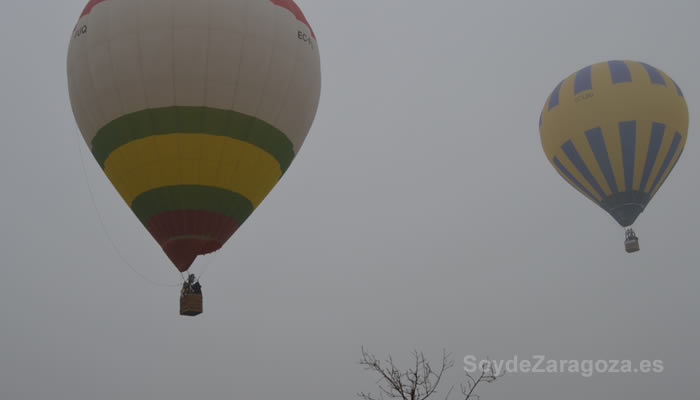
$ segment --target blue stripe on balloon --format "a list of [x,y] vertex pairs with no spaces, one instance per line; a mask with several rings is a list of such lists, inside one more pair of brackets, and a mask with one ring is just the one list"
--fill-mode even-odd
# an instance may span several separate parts
[[588,141],[600,168],[603,173],[608,184],[612,192],[614,193],[618,192],[618,190],[605,142],[603,138],[601,127],[597,127],[585,132]]
[[560,89],[564,81],[562,80],[555,88],[551,94],[549,100],[548,111],[559,104],[559,101]]
[[626,191],[632,191],[634,172],[636,141],[636,121],[619,122],[619,130],[623,160],[623,165]]
[[682,136],[677,132],[676,132],[672,141],[671,145],[656,177],[649,193],[653,193],[655,190],[659,182],[662,178],[665,172],[676,153],[680,144]]
[[641,182],[640,187],[640,191],[644,191],[651,173],[653,166],[656,161],[657,156],[660,149],[664,134],[665,128],[665,124],[656,123],[652,124],[651,136]]
[[541,128],[542,122],[542,113],[541,111],[539,118],[539,125]]
[[577,72],[575,77],[574,84],[574,94],[577,94],[583,91],[590,90],[592,89],[592,66],[587,66]]
[[579,172],[601,197],[606,197],[606,196],[599,183],[595,179],[576,149],[572,141],[570,140],[560,146],[572,164],[576,167]]
[[631,73],[627,65],[624,61],[614,60],[608,62],[608,66],[611,74],[612,83],[614,84],[622,82],[631,82],[632,80]]
[[558,159],[556,156],[553,158],[553,162],[562,175],[569,179],[575,186],[593,201],[597,202],[592,194],[572,175],[564,166]]
[[676,88],[677,90],[678,95],[682,97],[683,97],[683,94],[680,88],[677,84],[672,78],[671,80]]
[[644,63],[639,63],[647,70],[651,83],[654,84],[660,84],[665,86],[666,84],[662,74],[661,75],[660,71],[655,68],[654,67]]

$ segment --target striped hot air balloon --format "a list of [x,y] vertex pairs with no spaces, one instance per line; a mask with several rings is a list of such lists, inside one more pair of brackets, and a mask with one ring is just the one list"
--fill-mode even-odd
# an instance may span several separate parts
[[689,115],[683,93],[676,83],[663,72],[645,63],[615,60],[588,66],[569,76],[557,85],[546,101],[540,117],[540,131],[542,146],[547,157],[559,174],[581,193],[604,209],[623,227],[631,226],[658,190],[679,159],[687,138]]
[[72,34],[67,55],[67,70],[70,101],[79,129],[97,161],[122,197],[180,271],[186,271],[197,256],[219,249],[261,202],[289,167],[301,147],[314,119],[320,96],[320,59],[314,32],[298,6],[291,0],[91,0],[84,9]]

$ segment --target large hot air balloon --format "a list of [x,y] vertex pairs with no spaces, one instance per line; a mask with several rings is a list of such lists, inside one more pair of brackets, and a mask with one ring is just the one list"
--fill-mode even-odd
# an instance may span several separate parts
[[186,272],[196,257],[219,249],[261,202],[285,172],[301,147],[314,119],[320,96],[320,59],[314,32],[294,0],[91,0],[84,9],[72,33],[67,56],[68,86],[72,108],[80,131],[100,166],[131,209],[155,239],[179,271]]
[[[559,174],[581,193],[604,209],[624,228],[631,226],[659,189],[679,159],[687,138],[689,116],[687,106],[681,89],[670,77],[660,70],[641,62],[615,60],[588,66],[569,76],[557,85],[546,101],[540,117],[540,131],[542,146],[547,157]],[[630,227],[626,233],[626,251],[631,252],[639,250],[638,239]]]

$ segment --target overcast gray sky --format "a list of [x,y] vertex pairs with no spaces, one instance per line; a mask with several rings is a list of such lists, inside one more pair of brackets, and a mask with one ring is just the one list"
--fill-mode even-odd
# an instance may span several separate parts
[[[3,51],[0,100],[4,130],[0,156],[1,204],[0,250],[4,282],[0,297],[0,396],[4,399],[271,399],[351,399],[359,391],[374,391],[376,378],[357,365],[362,344],[381,357],[391,353],[402,363],[415,348],[438,362],[443,347],[453,354],[456,363],[446,379],[443,392],[462,379],[462,357],[577,359],[663,360],[663,374],[512,374],[480,391],[484,400],[690,399],[698,395],[700,312],[697,242],[700,155],[694,127],[700,101],[699,4],[696,0],[472,1],[355,0],[351,1],[297,0],[317,35],[321,55],[322,91],[317,117],[303,148],[282,181],[220,252],[196,261],[195,271],[204,272],[205,313],[193,319],[177,315],[179,274],[105,178],[78,133],[68,98],[65,67],[68,39],[86,0],[6,2],[0,17],[0,44]],[[622,248],[623,231],[608,215],[565,183],[550,165],[541,149],[537,121],[546,97],[560,80],[583,66],[611,59],[641,60],[662,69],[682,87],[691,112],[689,140],[680,162],[636,225],[642,251],[629,256]],[[127,263],[147,277],[154,285],[130,270]],[[90,187],[100,212],[93,208]]]

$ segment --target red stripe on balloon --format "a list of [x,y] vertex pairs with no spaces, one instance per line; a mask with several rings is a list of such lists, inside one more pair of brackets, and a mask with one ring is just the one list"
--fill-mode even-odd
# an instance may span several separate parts
[[86,15],[89,14],[94,6],[106,0],[90,0],[84,9],[80,17],[81,18]]
[[164,252],[180,272],[184,272],[188,270],[198,255],[205,254],[218,250],[221,246],[218,242],[212,240],[208,240],[197,238],[179,238],[167,242],[163,247]]
[[230,238],[240,225],[238,222],[227,216],[214,212],[199,210],[175,210],[164,212],[153,216],[145,224],[146,228],[161,246],[166,254],[180,271],[186,271],[197,256],[212,252],[218,249]]
[[230,217],[214,212],[199,210],[174,210],[157,214],[150,218],[146,223],[146,227],[158,242],[162,245],[169,240],[175,237],[194,236],[199,236],[204,237],[224,243],[235,231],[240,225]]
[[301,10],[296,4],[293,0],[269,0],[274,4],[278,6],[282,7],[290,11],[296,18],[298,20],[306,25],[309,29],[313,37],[316,38],[312,28]]

